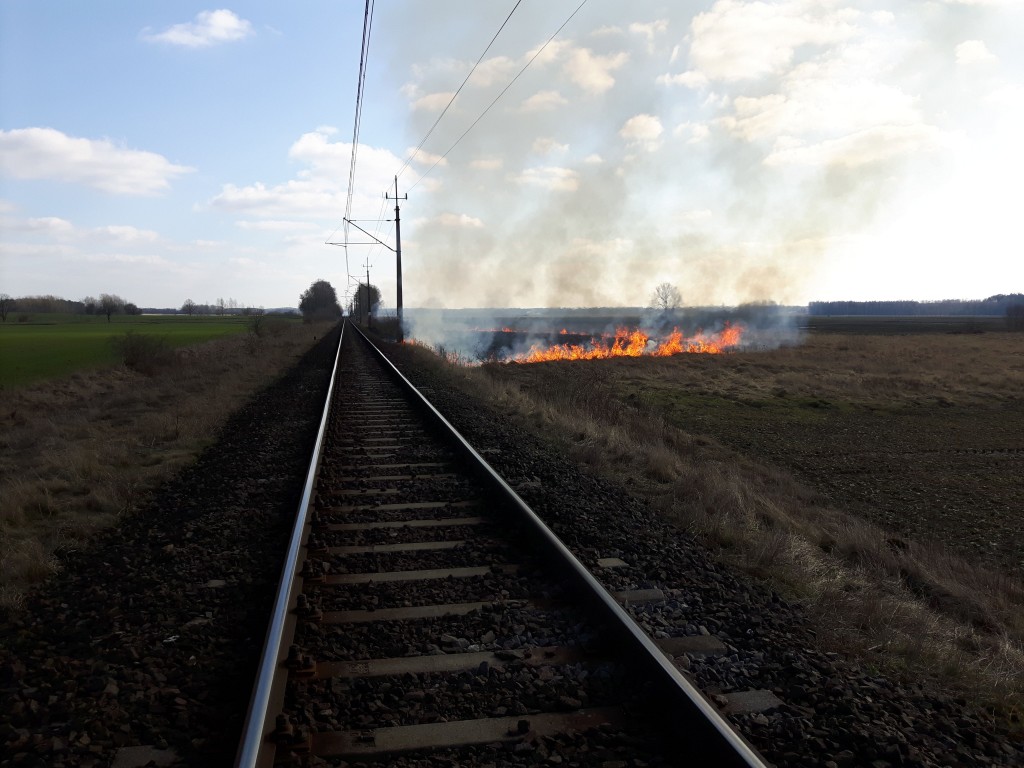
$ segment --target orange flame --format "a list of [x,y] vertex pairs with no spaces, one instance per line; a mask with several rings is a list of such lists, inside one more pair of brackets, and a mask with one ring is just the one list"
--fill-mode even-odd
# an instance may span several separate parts
[[719,354],[736,347],[741,343],[742,326],[727,325],[719,334],[705,334],[701,332],[687,339],[677,327],[665,340],[653,340],[644,331],[619,328],[613,337],[603,340],[596,337],[587,344],[555,344],[545,349],[535,344],[528,352],[511,358],[512,362],[531,363],[564,360],[581,360],[604,359],[616,357],[669,356],[684,353]]

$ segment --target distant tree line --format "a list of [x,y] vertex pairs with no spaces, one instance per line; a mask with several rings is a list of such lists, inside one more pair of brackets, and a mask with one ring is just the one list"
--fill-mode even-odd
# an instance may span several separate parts
[[11,312],[16,312],[24,318],[33,313],[64,314],[94,314],[105,315],[109,322],[111,315],[118,313],[134,315],[141,314],[141,309],[136,305],[115,294],[100,294],[99,298],[86,297],[79,301],[68,300],[51,295],[28,296],[13,298],[7,294],[0,294],[0,320],[5,321]]
[[262,315],[264,311],[263,307],[258,307],[243,305],[233,298],[225,299],[220,297],[213,303],[197,303],[188,297],[179,309],[169,312],[190,315],[240,315],[249,317],[258,314]]
[[980,300],[896,301],[851,301],[809,302],[808,313],[815,316],[885,315],[894,316],[1004,316],[1010,319],[1024,307],[1024,294],[1020,293],[994,295]]
[[[32,314],[70,314],[105,315],[109,321],[112,314],[138,315],[147,312],[157,314],[218,315],[241,315],[247,317],[264,314],[264,307],[245,306],[233,298],[218,298],[214,303],[198,303],[189,298],[178,308],[143,308],[115,294],[101,294],[97,297],[87,296],[79,300],[69,300],[53,295],[24,296],[15,298],[5,293],[0,293],[0,321],[6,321],[11,313],[17,313],[23,320]],[[278,313],[294,314],[294,310],[282,310]]]

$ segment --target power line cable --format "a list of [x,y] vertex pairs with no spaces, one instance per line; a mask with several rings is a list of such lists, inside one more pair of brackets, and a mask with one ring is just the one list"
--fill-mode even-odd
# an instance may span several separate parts
[[480,121],[511,87],[534,61],[584,6],[588,0],[583,0],[562,24],[536,52],[526,64],[463,133],[448,150],[435,161],[408,189],[410,191],[418,185],[440,162],[446,158],[465,137]]
[[[355,172],[361,123],[361,116],[366,74],[367,70],[369,45],[372,27],[374,0],[366,0],[364,11],[364,19],[361,48],[354,119],[348,186],[344,219],[350,219],[354,188]],[[346,274],[350,276],[348,253],[349,227],[346,221],[344,227],[344,245],[346,265]]]
[[496,40],[520,5],[523,0],[518,0],[484,50],[480,55],[463,81],[422,139],[396,174],[396,177],[400,177],[409,165],[413,158],[417,156],[420,150],[470,79]]

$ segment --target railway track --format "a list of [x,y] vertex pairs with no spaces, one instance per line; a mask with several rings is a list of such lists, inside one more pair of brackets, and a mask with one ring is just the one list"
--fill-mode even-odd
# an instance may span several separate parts
[[[648,765],[686,764],[756,766],[764,763],[621,607],[666,599],[657,589],[611,593],[604,589],[499,476],[351,325],[342,334],[334,379],[293,535],[236,764],[242,766],[333,764],[380,760],[413,764],[484,765],[503,760],[511,764]],[[662,646],[676,656],[707,641],[703,637],[662,639]]]

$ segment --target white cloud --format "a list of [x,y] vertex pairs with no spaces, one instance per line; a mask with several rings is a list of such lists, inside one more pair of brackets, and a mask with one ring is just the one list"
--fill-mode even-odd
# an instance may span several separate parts
[[[351,153],[351,144],[343,141],[331,142],[326,132],[314,131],[303,135],[293,143],[288,152],[288,157],[305,165],[294,178],[282,183],[269,185],[263,182],[242,186],[229,183],[222,186],[221,192],[208,201],[207,207],[217,210],[226,211],[246,217],[246,228],[257,229],[256,220],[265,219],[270,222],[265,229],[272,230],[277,226],[272,222],[296,222],[313,219],[322,219],[339,223],[345,210],[347,182]],[[362,144],[359,148],[356,183],[356,198],[353,203],[353,216],[376,214],[382,191],[389,188],[396,170],[403,165],[402,160],[389,151]]]
[[503,83],[509,80],[519,68],[515,60],[504,56],[500,56],[487,59],[481,62],[473,73],[470,84],[477,87],[488,87],[498,83]]
[[632,23],[628,26],[630,32],[646,37],[649,41],[653,41],[656,35],[665,33],[668,28],[668,21],[664,19],[660,19],[649,23]]
[[309,164],[313,168],[324,172],[329,175],[338,173],[348,168],[351,155],[352,143],[334,142],[329,141],[329,134],[319,130],[304,134],[289,148],[288,154],[289,158]]
[[608,56],[596,55],[591,50],[584,48],[574,49],[564,67],[565,71],[572,82],[592,94],[602,94],[614,86],[615,80],[611,73],[626,64],[629,59],[629,54],[622,52]]
[[694,89],[698,89],[707,86],[709,82],[708,77],[699,71],[689,70],[685,72],[672,75],[670,74],[662,74],[656,78],[656,83],[664,85],[682,85]]
[[485,225],[481,219],[463,214],[443,213],[432,221],[444,227],[467,228],[481,228]]
[[[487,88],[509,82],[527,63],[532,63],[534,70],[557,66],[564,78],[590,94],[603,94],[615,85],[614,73],[629,61],[629,53],[598,54],[588,48],[583,48],[568,40],[553,40],[543,47],[537,46],[517,58],[501,56],[483,60],[467,83],[467,88]],[[403,84],[399,90],[408,99],[411,110],[433,112],[443,109],[451,99],[453,91],[447,90],[471,69],[472,62],[448,58],[433,58],[428,62],[412,66],[412,81]],[[546,89],[526,99],[519,105],[522,112],[546,111],[568,103],[566,97],[555,89]],[[649,27],[651,35],[658,31],[660,22],[654,22],[649,25],[640,25],[645,31]]]
[[655,49],[655,40],[657,36],[665,33],[668,28],[668,20],[664,19],[660,19],[649,23],[641,23],[637,22],[629,24],[629,31],[646,39],[648,53],[653,53]]
[[574,44],[567,40],[563,40],[555,39],[550,41],[544,46],[538,46],[526,52],[525,56],[525,60],[534,60],[534,65],[538,67],[546,66],[555,62],[565,55],[570,54],[577,48]]
[[915,99],[896,87],[863,76],[863,72],[847,67],[842,61],[824,63],[810,62],[797,67],[785,80],[779,92],[757,97],[738,96],[733,100],[734,114],[723,122],[735,134],[749,141],[779,134],[796,135],[811,133],[835,134],[850,133],[881,125],[913,125],[923,120]]
[[498,157],[493,158],[481,158],[471,161],[470,167],[477,170],[497,170],[503,167],[504,162],[502,158]]
[[819,167],[832,165],[853,168],[888,160],[898,156],[936,149],[944,145],[946,141],[939,129],[930,126],[917,124],[877,126],[837,138],[807,144],[800,142],[780,141],[764,161],[768,166],[801,165]]
[[851,9],[837,8],[834,3],[822,3],[817,0],[784,0],[780,2],[742,2],[738,0],[718,0],[709,11],[697,15],[691,22],[690,63],[711,80],[737,81],[757,78],[781,72],[792,63],[797,49],[806,46],[821,47],[844,41],[854,34],[853,21],[859,13]]
[[518,183],[542,187],[555,191],[576,191],[579,186],[578,174],[573,169],[561,167],[548,166],[527,169],[513,179]]
[[239,17],[232,11],[225,9],[199,12],[192,22],[177,24],[160,33],[153,34],[143,29],[142,38],[151,42],[166,43],[191,48],[207,47],[212,45],[241,40],[254,34],[251,23]]
[[454,95],[453,91],[433,93],[417,98],[410,105],[411,109],[415,111],[429,111],[438,112],[444,109],[451,100]]
[[0,221],[0,225],[4,231],[47,235],[59,238],[69,236],[74,232],[74,226],[70,221],[57,217],[40,217],[25,219],[18,219],[11,217],[3,217]]
[[531,151],[536,154],[556,154],[566,152],[569,148],[569,144],[562,144],[551,138],[547,137],[541,137],[534,140],[531,147]]
[[706,139],[710,134],[710,129],[707,124],[701,123],[686,122],[677,126],[673,131],[673,135],[679,138],[685,139],[690,144],[696,144]]
[[0,173],[21,179],[45,179],[84,184],[113,194],[148,196],[157,194],[169,188],[170,180],[194,170],[190,167],[173,164],[161,155],[151,152],[118,147],[106,139],[96,140],[71,137],[55,129],[34,127],[0,132]]
[[160,237],[155,231],[141,229],[128,225],[109,225],[96,228],[93,230],[99,237],[123,244],[150,243],[159,241]]
[[594,153],[584,158],[584,163],[593,165],[602,164],[604,161],[602,157],[598,154]]
[[91,263],[131,264],[136,265],[141,264],[155,266],[166,266],[170,264],[168,260],[161,256],[153,254],[136,254],[114,253],[93,252],[81,254],[78,258],[83,261]]
[[982,40],[969,40],[961,43],[956,46],[955,51],[956,60],[957,64],[967,66],[982,63],[995,62],[997,56],[993,55]]
[[36,217],[21,219],[6,216],[0,219],[0,226],[8,233],[21,233],[32,237],[39,236],[65,241],[74,241],[80,243],[97,243],[110,246],[127,245],[137,245],[141,243],[157,243],[162,239],[157,232],[128,225],[107,225],[90,228],[79,228],[70,221],[59,217]]
[[735,88],[735,94],[721,105],[724,114],[714,122],[739,139],[764,144],[766,151],[765,163],[770,166],[811,165],[859,167],[938,147],[949,142],[940,130],[928,123],[921,98],[906,92],[892,72],[909,49],[885,38],[885,46],[874,36],[869,25],[858,31],[858,37],[792,66],[775,78],[772,88]]
[[640,114],[629,118],[620,130],[619,135],[626,140],[630,146],[637,146],[652,152],[658,148],[660,138],[663,132],[663,127],[660,120],[655,116],[647,114]]
[[293,179],[281,184],[268,186],[261,182],[241,187],[231,183],[223,185],[221,192],[209,201],[209,206],[214,209],[274,219],[284,216],[319,218],[340,217],[345,209],[345,196],[339,184],[309,179]]
[[233,246],[233,244],[225,241],[205,239],[196,239],[190,243],[188,247],[192,247],[207,250],[211,250],[216,249],[221,250],[229,248]]
[[412,162],[425,166],[430,166],[437,165],[443,167],[448,164],[447,159],[440,155],[427,152],[421,149],[409,148],[407,151],[407,155]]
[[309,229],[317,225],[311,222],[307,222],[291,220],[268,220],[255,221],[247,220],[240,220],[235,222],[236,226],[244,230],[267,231],[289,231]]
[[534,94],[523,101],[521,105],[521,111],[526,112],[534,112],[549,111],[568,104],[568,100],[557,91],[553,90],[545,90]]
[[688,222],[694,222],[707,221],[713,217],[712,211],[708,209],[691,209],[683,211],[679,214],[679,218]]

